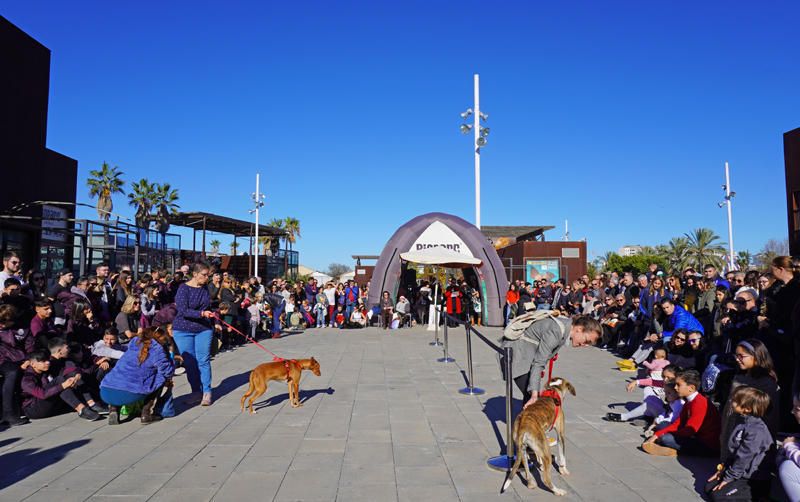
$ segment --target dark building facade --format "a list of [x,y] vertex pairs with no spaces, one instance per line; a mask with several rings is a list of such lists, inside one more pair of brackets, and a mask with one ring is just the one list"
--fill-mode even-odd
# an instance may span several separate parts
[[800,256],[800,128],[784,133],[784,150],[787,206],[788,226],[788,236],[790,252],[792,256]]
[[[0,82],[0,176],[13,184],[13,189],[5,189],[0,200],[0,252],[11,250],[18,252],[22,258],[24,270],[35,268],[42,269],[50,274],[72,263],[72,225],[69,220],[74,218],[76,195],[77,161],[46,148],[50,65],[50,50],[25,33],[5,18],[0,17]],[[11,209],[22,204],[29,206],[22,209]],[[56,203],[47,204],[39,201]]]

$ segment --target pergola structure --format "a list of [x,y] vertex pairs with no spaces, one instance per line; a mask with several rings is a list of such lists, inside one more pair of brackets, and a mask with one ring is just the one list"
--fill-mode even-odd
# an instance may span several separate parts
[[[255,223],[204,212],[181,212],[170,216],[169,220],[171,225],[193,228],[193,252],[196,252],[196,235],[198,231],[202,231],[202,246],[201,251],[205,254],[206,231],[233,235],[235,243],[238,236],[253,238]],[[259,235],[265,236],[282,237],[288,234],[285,230],[267,225],[259,225]]]

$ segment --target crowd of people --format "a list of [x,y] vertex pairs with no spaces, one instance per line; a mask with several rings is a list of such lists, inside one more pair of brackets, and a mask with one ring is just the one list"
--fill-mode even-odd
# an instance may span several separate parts
[[[127,266],[113,273],[105,263],[95,266],[92,274],[76,278],[68,268],[51,278],[34,269],[23,275],[19,255],[11,251],[4,255],[0,281],[0,367],[3,421],[10,427],[71,410],[88,421],[107,416],[110,424],[119,424],[124,407],[137,407],[143,424],[173,414],[171,389],[176,375],[185,374],[192,390],[185,402],[209,406],[213,403],[211,361],[218,352],[233,350],[250,339],[277,337],[286,329],[336,328],[357,329],[373,324],[386,329],[427,322],[433,298],[432,286],[424,281],[412,287],[402,287],[395,299],[386,291],[377,305],[367,306],[368,284],[276,280],[263,284],[256,276],[243,281],[199,262],[176,271],[158,270],[135,277]],[[668,274],[654,264],[642,275],[612,272],[565,281],[511,282],[503,311],[507,323],[529,310],[549,310],[602,330],[597,345],[620,355],[619,371],[639,374],[625,385],[630,393],[641,389],[641,403],[631,409],[608,412],[604,419],[613,423],[645,419],[642,449],[650,454],[667,456],[688,455],[719,456],[719,468],[708,482],[708,492],[713,500],[761,500],[769,494],[771,478],[777,474],[791,500],[800,500],[800,449],[792,435],[800,418],[800,270],[790,257],[777,257],[768,271],[738,271],[720,275],[714,266]],[[454,277],[444,288],[439,301],[451,316],[480,324],[482,303],[477,289]]]
[[717,470],[705,488],[711,500],[769,500],[771,479],[777,474],[790,501],[800,500],[800,449],[794,436],[800,416],[800,364],[800,267],[789,257],[776,257],[767,271],[729,271],[723,278],[711,264],[699,272],[691,268],[675,273],[667,273],[654,264],[641,275],[614,272],[582,277],[571,282],[542,280],[532,283],[511,283],[506,298],[506,320],[513,319],[525,304],[535,303],[537,309],[556,310],[563,316],[586,315],[598,321],[603,328],[599,345],[621,356],[617,364],[622,372],[641,373],[626,384],[628,392],[642,391],[641,404],[623,412],[612,411],[602,418],[613,423],[644,419],[642,450],[650,454],[665,456],[707,456],[719,458]]
[[[279,336],[283,330],[324,327],[363,328],[371,318],[381,318],[365,307],[369,287],[360,288],[355,282],[319,285],[316,280],[289,282],[280,278],[263,285],[255,276],[241,282],[231,275],[202,263],[186,265],[175,271],[155,270],[135,278],[129,266],[113,272],[105,262],[95,266],[92,274],[76,277],[70,269],[63,269],[51,278],[36,269],[23,273],[20,257],[14,252],[6,252],[0,274],[0,375],[2,379],[2,420],[8,426],[19,426],[36,419],[71,411],[88,420],[97,420],[107,415],[110,424],[118,424],[128,409],[139,413],[144,424],[157,421],[174,413],[172,390],[174,376],[185,374],[192,390],[185,403],[209,406],[213,403],[211,361],[218,353],[233,350],[250,339]],[[402,299],[393,307],[402,313],[405,309]]]

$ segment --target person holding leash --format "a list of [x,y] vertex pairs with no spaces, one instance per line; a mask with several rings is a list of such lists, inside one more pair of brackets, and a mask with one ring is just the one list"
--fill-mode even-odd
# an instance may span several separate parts
[[[556,357],[559,351],[569,340],[574,348],[596,344],[602,334],[602,327],[598,321],[588,316],[578,316],[573,319],[553,316],[550,311],[530,311],[526,314],[517,317],[505,330],[501,345],[513,347],[512,378],[525,397],[524,409],[537,401],[545,369],[548,363]],[[534,307],[532,303],[525,307]]]

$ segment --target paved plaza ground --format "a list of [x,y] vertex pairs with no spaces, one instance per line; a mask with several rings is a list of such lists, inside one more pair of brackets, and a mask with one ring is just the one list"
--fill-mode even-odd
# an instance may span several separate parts
[[[518,477],[505,495],[498,492],[506,474],[488,469],[486,458],[501,453],[505,434],[503,384],[494,352],[477,340],[474,344],[476,384],[488,391],[482,396],[464,396],[456,391],[465,385],[465,337],[463,329],[450,330],[450,348],[456,364],[438,363],[442,351],[428,345],[433,335],[421,328],[385,331],[374,328],[347,332],[324,328],[263,343],[285,358],[316,357],[321,363],[322,377],[305,372],[301,385],[304,407],[295,410],[288,405],[286,385],[273,382],[254,416],[239,412],[239,400],[247,386],[249,370],[268,359],[255,345],[219,355],[213,363],[216,402],[209,408],[179,406],[179,416],[145,427],[137,420],[112,428],[104,421],[88,423],[73,413],[0,432],[0,501],[140,500],[415,501],[558,500],[542,487],[530,491]],[[555,484],[569,491],[565,500],[631,501],[694,500],[713,464],[706,461],[691,465],[683,460],[650,457],[639,450],[641,427],[601,421],[609,403],[625,403],[641,397],[641,392],[627,394],[612,355],[596,348],[564,349],[554,372],[573,381],[579,395],[566,401],[568,477],[553,476]],[[189,391],[185,376],[175,377],[178,397]],[[491,340],[497,338],[501,330],[483,328]]]

